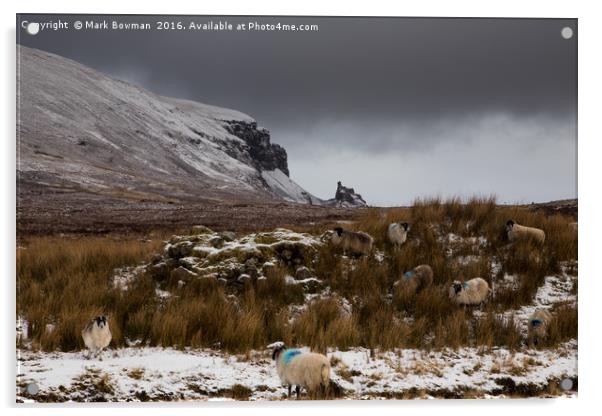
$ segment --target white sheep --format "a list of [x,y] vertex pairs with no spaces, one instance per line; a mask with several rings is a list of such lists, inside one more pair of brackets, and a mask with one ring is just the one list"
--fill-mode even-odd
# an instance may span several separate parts
[[267,346],[273,350],[272,359],[276,361],[277,369],[278,374],[283,384],[288,386],[288,395],[290,399],[292,386],[296,386],[297,399],[299,399],[301,387],[305,388],[308,393],[326,392],[329,385],[330,375],[330,363],[328,358],[324,355],[316,353],[311,353],[303,352],[297,349],[287,349],[283,342],[276,342]]
[[100,354],[100,352],[110,344],[112,337],[107,318],[106,316],[97,316],[89,322],[81,332],[84,343],[89,350],[88,359],[92,355],[96,356]]
[[467,306],[472,305],[481,305],[486,299],[490,291],[488,283],[484,279],[477,277],[462,283],[457,280],[453,282],[449,290],[449,298],[458,304]]
[[414,292],[418,292],[428,287],[432,284],[433,280],[433,272],[432,268],[427,264],[417,266],[413,269],[404,273],[401,279],[400,279],[394,284],[397,285],[401,284],[405,287],[411,287]]
[[345,253],[349,252],[350,254],[359,256],[364,255],[368,255],[372,249],[373,243],[373,238],[369,235],[363,232],[356,232],[344,230],[342,227],[335,227],[331,239],[332,244],[341,248]]
[[406,242],[408,233],[410,229],[410,224],[406,222],[400,223],[393,223],[388,226],[387,233],[387,237],[390,243],[396,248],[398,248]]
[[518,224],[512,220],[508,220],[506,223],[506,228],[507,234],[509,241],[516,241],[522,239],[532,239],[536,241],[541,244],[543,244],[545,240],[545,232],[542,230],[537,228],[524,226]]
[[537,345],[541,341],[545,340],[547,336],[549,326],[552,320],[552,314],[548,310],[542,309],[534,312],[530,317],[528,323],[528,340],[530,345]]

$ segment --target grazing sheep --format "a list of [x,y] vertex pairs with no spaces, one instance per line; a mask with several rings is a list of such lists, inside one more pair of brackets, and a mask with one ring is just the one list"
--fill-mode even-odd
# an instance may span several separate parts
[[551,313],[548,310],[542,309],[534,312],[529,319],[528,324],[528,339],[529,345],[537,345],[541,341],[545,340],[547,336],[548,328],[552,319]]
[[112,337],[107,318],[106,316],[97,316],[89,322],[81,332],[84,343],[89,350],[88,359],[92,355],[97,356],[105,348],[110,344]]
[[433,281],[433,271],[430,266],[425,264],[417,266],[413,269],[404,273],[403,276],[396,284],[402,284],[405,286],[411,286],[416,293],[420,292],[431,285]]
[[301,387],[305,388],[308,393],[326,392],[330,378],[330,363],[328,358],[322,354],[314,353],[306,353],[296,349],[287,349],[283,342],[277,342],[267,346],[273,349],[272,359],[276,361],[277,369],[278,374],[283,384],[288,386],[288,395],[290,399],[292,385],[296,386],[297,399],[299,399]]
[[343,252],[348,252],[354,255],[360,256],[369,254],[372,248],[373,242],[373,238],[369,235],[363,232],[356,232],[344,230],[342,227],[335,227],[331,239],[331,243],[342,248]]
[[506,223],[506,228],[508,239],[511,241],[516,241],[522,239],[532,239],[536,241],[541,244],[543,244],[545,240],[545,234],[543,230],[536,228],[524,226],[518,224],[512,220],[508,220]]
[[396,248],[398,248],[406,242],[408,233],[410,229],[410,224],[406,222],[400,223],[393,223],[388,226],[387,233],[387,237],[390,243]]
[[449,298],[458,304],[467,306],[472,305],[481,305],[486,299],[490,291],[488,283],[484,279],[477,277],[463,283],[459,281],[454,281],[449,290]]

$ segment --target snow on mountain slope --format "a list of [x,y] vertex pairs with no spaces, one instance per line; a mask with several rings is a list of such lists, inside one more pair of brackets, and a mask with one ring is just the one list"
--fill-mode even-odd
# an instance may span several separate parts
[[32,182],[55,188],[116,195],[128,198],[173,199],[183,200],[232,198],[277,199],[307,203],[307,198],[299,196],[303,190],[283,173],[277,182],[266,180],[263,171],[276,169],[288,173],[286,150],[271,142],[267,130],[258,128],[255,119],[240,112],[190,101],[159,96],[134,85],[111,78],[71,60],[39,50],[18,46],[17,170],[20,188]]
[[262,177],[271,189],[284,199],[293,202],[297,202],[308,203],[312,205],[318,205],[322,204],[322,201],[310,194],[294,182],[279,169],[276,169],[272,171],[262,171]]

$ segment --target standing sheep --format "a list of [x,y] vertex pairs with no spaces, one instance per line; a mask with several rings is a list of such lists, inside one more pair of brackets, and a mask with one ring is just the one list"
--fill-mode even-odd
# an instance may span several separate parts
[[286,349],[284,342],[276,342],[267,346],[273,349],[272,359],[276,361],[277,371],[280,378],[283,384],[288,386],[288,395],[290,399],[292,386],[296,386],[297,400],[300,396],[300,387],[305,388],[308,393],[312,394],[320,391],[325,393],[329,384],[330,376],[330,363],[328,358],[322,354],[314,353],[306,353],[296,349]]
[[407,287],[412,287],[414,292],[417,293],[425,289],[430,286],[433,282],[433,272],[432,268],[427,264],[417,266],[413,269],[404,273],[402,278],[395,283],[394,285],[401,284]]
[[471,305],[481,305],[486,299],[490,291],[488,283],[484,279],[477,277],[463,283],[457,280],[453,282],[449,290],[449,298],[453,301],[460,305],[468,306]]
[[541,244],[543,244],[545,240],[545,234],[543,230],[537,228],[524,226],[518,224],[512,220],[508,220],[506,223],[506,230],[509,241],[515,241],[523,239],[532,239],[536,241]]
[[92,355],[96,356],[100,354],[100,352],[110,344],[112,337],[107,318],[106,316],[97,316],[89,322],[81,332],[84,343],[89,350],[88,359]]
[[332,236],[331,239],[332,244],[341,248],[345,253],[348,252],[353,255],[360,256],[369,254],[372,248],[373,242],[373,238],[369,235],[363,232],[356,232],[344,230],[342,227],[336,227]]
[[399,248],[406,242],[408,233],[410,229],[410,224],[406,222],[400,223],[393,223],[388,226],[387,232],[387,236],[388,240],[395,248]]
[[539,342],[544,340],[547,338],[548,330],[552,317],[551,313],[548,310],[542,309],[534,312],[529,319],[528,324],[528,341],[529,345],[538,345]]

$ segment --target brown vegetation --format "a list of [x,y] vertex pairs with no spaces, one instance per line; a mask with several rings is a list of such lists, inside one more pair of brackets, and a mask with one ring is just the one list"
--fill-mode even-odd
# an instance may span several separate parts
[[[321,352],[331,347],[347,348],[357,346],[387,349],[397,347],[437,348],[470,345],[487,347],[502,346],[514,349],[521,345],[520,322],[499,317],[500,312],[531,303],[534,295],[546,276],[559,273],[562,262],[577,259],[577,234],[567,225],[573,220],[559,215],[549,216],[520,207],[499,207],[493,198],[474,199],[465,204],[455,198],[444,202],[438,199],[416,201],[411,208],[367,209],[347,228],[370,233],[374,238],[375,249],[384,252],[384,261],[373,255],[354,260],[342,257],[326,244],[306,265],[331,288],[331,294],[316,298],[298,313],[291,314],[290,305],[304,306],[305,300],[301,285],[286,285],[284,276],[295,272],[283,264],[272,269],[263,280],[248,282],[237,290],[227,289],[211,279],[200,279],[181,287],[170,283],[168,299],[156,297],[156,283],[151,276],[142,273],[124,290],[114,287],[112,277],[116,268],[140,264],[162,249],[164,235],[150,235],[143,239],[131,237],[31,237],[17,250],[17,313],[30,322],[30,335],[36,348],[70,350],[83,348],[80,332],[87,320],[99,313],[109,314],[114,347],[126,345],[128,341],[141,340],[143,345],[218,347],[235,353],[263,347],[274,340],[283,340],[289,345],[308,345]],[[448,301],[447,289],[453,280],[467,280],[479,275],[496,289],[479,318],[471,308],[461,308]],[[577,313],[575,307],[567,306],[557,310],[546,345],[554,345],[576,336]],[[543,248],[528,241],[511,244],[505,239],[504,224],[509,218],[526,225],[542,228],[547,236]],[[403,285],[393,286],[403,273],[420,264],[430,264],[434,272],[433,285],[417,293],[404,291]],[[406,220],[412,224],[408,240],[400,250],[393,250],[384,239],[387,224]],[[495,283],[506,274],[518,275],[515,286],[495,287]],[[296,229],[318,234],[332,226],[319,224]],[[347,313],[340,307],[343,300],[352,306]],[[450,234],[462,237],[456,241],[443,241]]]

